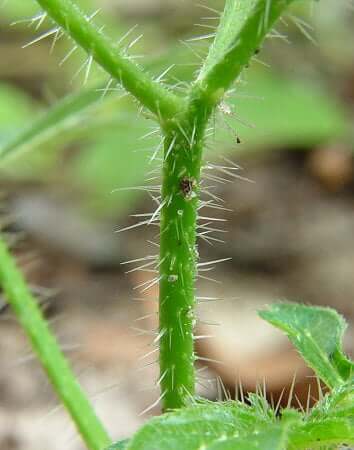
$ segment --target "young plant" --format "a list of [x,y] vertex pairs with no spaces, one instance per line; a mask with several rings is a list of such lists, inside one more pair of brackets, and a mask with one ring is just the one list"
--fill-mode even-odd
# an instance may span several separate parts
[[[353,363],[345,357],[340,346],[345,323],[334,311],[291,304],[279,304],[261,313],[264,318],[285,331],[304,358],[332,391],[311,411],[302,413],[289,409],[283,410],[279,420],[277,411],[272,410],[261,395],[249,395],[249,405],[238,401],[215,404],[195,398],[195,375],[194,330],[196,322],[195,308],[196,304],[195,283],[198,271],[197,231],[198,211],[200,206],[202,159],[208,125],[216,109],[222,107],[226,95],[259,48],[275,22],[294,0],[227,0],[212,44],[197,77],[183,93],[156,80],[131,60],[121,45],[113,43],[72,0],[36,0],[44,11],[35,19],[42,23],[47,16],[56,26],[43,36],[53,35],[55,40],[65,33],[88,54],[87,70],[95,60],[111,77],[110,83],[117,82],[139,102],[141,106],[160,128],[163,150],[162,179],[159,206],[143,224],[160,223],[160,252],[155,261],[160,273],[148,286],[159,283],[159,328],[156,339],[159,347],[161,401],[166,414],[149,422],[130,440],[116,444],[109,448],[136,450],[160,449],[215,450],[240,449],[286,449],[333,448],[338,445],[354,443]],[[103,449],[112,443],[75,380],[26,285],[5,245],[0,245],[0,282],[15,313],[31,341],[59,396],[69,411],[88,448],[94,450]],[[28,140],[47,126],[53,126],[53,120],[65,111],[65,105],[27,133]],[[218,199],[212,195],[212,206],[217,206]],[[6,152],[10,155],[17,149],[15,145]],[[85,105],[96,99],[85,99]]]

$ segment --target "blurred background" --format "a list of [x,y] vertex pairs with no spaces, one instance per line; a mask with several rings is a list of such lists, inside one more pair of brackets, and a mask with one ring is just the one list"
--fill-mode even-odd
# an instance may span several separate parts
[[[268,400],[277,402],[284,387],[283,403],[288,401],[287,392],[296,372],[294,405],[306,404],[310,384],[311,403],[318,395],[318,385],[285,338],[257,317],[257,309],[276,300],[285,299],[335,307],[348,319],[347,351],[353,354],[354,292],[354,126],[354,11],[352,2],[324,0],[309,7],[307,1],[300,1],[274,30],[213,119],[215,131],[209,138],[205,160],[223,166],[241,165],[240,178],[227,183],[206,170],[206,182],[231,211],[211,211],[225,233],[202,236],[199,248],[204,261],[232,258],[198,281],[200,332],[215,338],[198,341],[198,352],[204,360],[199,366],[199,393],[211,399],[224,398],[224,389],[236,396],[238,380],[247,391],[266,384]],[[157,404],[141,415],[159,397],[154,382],[157,378],[156,354],[144,357],[151,349],[151,330],[156,324],[156,288],[139,289],[152,275],[120,263],[156,253],[156,229],[141,227],[117,234],[115,230],[135,224],[137,215],[153,211],[154,203],[142,190],[127,188],[147,185],[157,164],[150,161],[159,140],[152,121],[95,65],[91,65],[70,41],[55,34],[27,46],[53,26],[42,21],[34,1],[4,0],[0,8],[0,190],[1,226],[74,368],[114,439],[128,436],[152,414],[160,412]],[[196,73],[209,43],[196,37],[213,32],[223,1],[163,0],[80,0],[81,6],[90,14],[101,8],[95,18],[115,40],[121,40],[131,55],[155,76],[183,91]],[[79,450],[83,447],[35,360],[24,337],[0,294],[0,450]],[[210,296],[220,299],[218,303],[207,301]]]

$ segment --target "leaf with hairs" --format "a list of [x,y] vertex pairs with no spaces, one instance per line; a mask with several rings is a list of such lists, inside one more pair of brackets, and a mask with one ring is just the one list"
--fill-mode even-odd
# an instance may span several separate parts
[[288,450],[301,450],[316,449],[337,450],[341,444],[343,449],[354,444],[354,418],[335,418],[327,417],[317,421],[310,421],[299,425],[290,430]]
[[354,420],[354,376],[346,383],[334,389],[329,393],[326,394],[312,409],[309,415],[309,421],[319,421],[330,417],[333,418],[348,418]]
[[107,448],[104,450],[126,450],[128,445],[129,441],[127,438],[126,440],[122,440],[115,443],[111,445]]
[[315,307],[291,303],[280,303],[270,306],[268,310],[259,312],[261,317],[285,332],[292,343],[293,343],[307,363],[326,384],[331,388],[340,386],[354,374],[354,364],[345,355],[342,349],[343,334],[346,328],[346,321],[334,310],[329,308]]
[[228,439],[223,439],[216,442],[207,447],[206,450],[286,450],[286,447],[288,439],[288,431],[289,427],[286,423],[282,424],[273,425],[263,429],[254,429],[250,434],[245,437],[239,438],[240,437],[235,437]]
[[197,450],[201,448],[205,448],[221,438],[232,438],[236,436],[244,436],[267,423],[271,424],[275,423],[275,415],[271,416],[267,412],[239,402],[211,403],[203,402],[203,403],[163,415],[152,419],[135,434],[128,445],[127,450]]

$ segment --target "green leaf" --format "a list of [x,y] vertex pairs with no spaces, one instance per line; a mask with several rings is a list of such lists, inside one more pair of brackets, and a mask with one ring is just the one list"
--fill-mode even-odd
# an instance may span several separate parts
[[228,439],[224,439],[216,442],[207,447],[206,450],[285,450],[288,437],[288,426],[286,425],[279,425],[267,426],[267,428],[262,430],[255,429],[251,434],[243,438],[236,437]]
[[[206,402],[157,417],[153,418],[137,432],[129,442],[125,450],[248,450],[305,450],[318,448],[335,449],[341,444],[351,445],[354,441],[354,408],[344,416],[334,415],[334,401],[332,407],[326,410],[323,403],[321,415],[311,413],[307,416],[293,409],[287,409],[283,410],[280,418],[276,418],[274,413],[267,404],[254,394],[251,406],[239,402],[211,403]],[[349,384],[345,390],[336,390],[335,396],[337,404],[343,402],[349,390]],[[106,450],[117,450],[114,446]]]
[[276,419],[271,420],[263,415],[256,412],[250,407],[239,402],[228,402],[220,404],[215,404],[208,403],[184,408],[175,412],[166,414],[160,417],[153,418],[135,434],[128,445],[127,450],[197,450],[204,448],[218,440],[222,437],[226,439],[236,436],[243,436],[255,429],[255,427],[267,423],[271,424]]
[[125,439],[127,440],[122,440],[115,443],[111,445],[107,448],[104,450],[126,450],[129,442],[129,439]]
[[354,419],[354,376],[346,383],[334,389],[329,393],[326,394],[312,409],[309,415],[309,421],[320,421],[327,418],[350,418]]
[[280,329],[284,331],[308,364],[327,385],[332,388],[342,385],[354,372],[354,365],[344,354],[342,348],[343,335],[346,328],[346,324],[343,318],[335,311],[329,308],[313,307],[298,304],[288,303],[281,303],[273,305],[267,310],[259,312],[261,317]]
[[206,445],[218,439],[221,435],[232,436],[234,432],[235,422],[235,416],[234,411],[224,408],[217,408],[214,406],[197,406],[199,407],[188,408],[153,419],[142,428],[132,439],[128,446],[128,450],[155,450],[159,449],[170,450],[180,450],[178,449],[190,450],[199,449],[202,445]]
[[354,419],[333,418],[323,418],[322,420],[305,423],[291,430],[290,430],[288,450],[327,449],[338,449],[338,445],[346,445],[348,446],[354,444]]

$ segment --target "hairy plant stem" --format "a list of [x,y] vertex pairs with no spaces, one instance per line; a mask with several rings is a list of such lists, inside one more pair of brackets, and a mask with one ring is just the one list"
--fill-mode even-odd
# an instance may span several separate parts
[[217,34],[196,80],[194,90],[195,101],[203,105],[207,103],[215,107],[223,98],[225,94],[242,72],[248,65],[261,46],[269,31],[281,15],[294,0],[226,0],[224,11],[220,19]]
[[165,130],[165,137],[160,228],[160,283],[159,316],[160,374],[161,394],[163,398],[163,410],[169,410],[181,407],[195,394],[195,379],[194,328],[196,323],[195,310],[195,284],[197,273],[198,252],[197,247],[197,227],[202,155],[207,114],[194,114],[192,105],[183,116],[169,122]]
[[103,426],[95,414],[94,409],[83,392],[79,384],[49,327],[40,310],[37,303],[30,292],[25,281],[9,251],[5,243],[0,238],[0,284],[18,320],[31,342],[33,349],[36,353],[59,397],[69,412],[89,450],[101,450],[106,447],[112,442]]
[[195,388],[193,330],[195,323],[195,283],[198,257],[196,245],[197,213],[200,184],[201,162],[205,128],[213,111],[224,97],[225,93],[250,60],[273,24],[283,11],[294,0],[226,0],[225,7],[216,37],[198,77],[191,87],[187,101],[186,112],[166,121],[170,126],[164,127],[165,135],[165,155],[163,167],[163,177],[160,234],[160,297],[159,301],[160,383],[164,410],[179,408],[194,394]]
[[87,52],[88,56],[97,62],[108,73],[115,79],[143,105],[159,118],[164,117],[170,117],[174,115],[180,107],[181,100],[161,84],[155,81],[137,65],[133,63],[120,47],[109,39],[101,30],[92,23],[91,19],[82,12],[77,5],[70,0],[36,0],[39,4],[58,25],[73,39],[76,44]]

